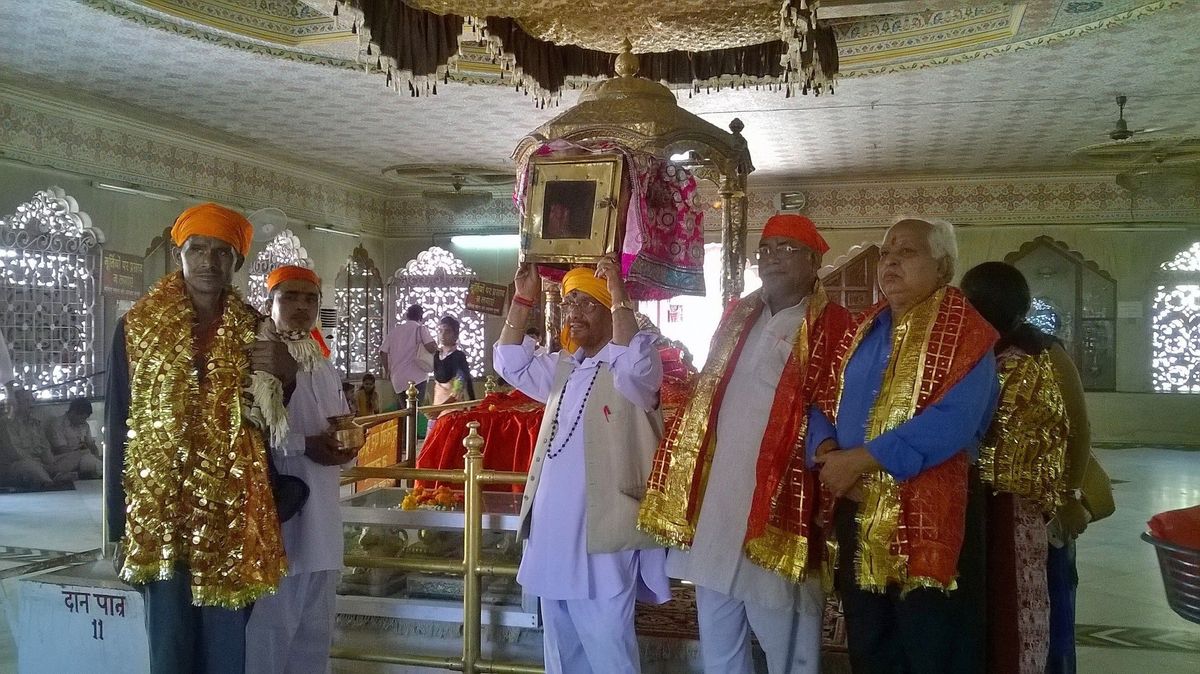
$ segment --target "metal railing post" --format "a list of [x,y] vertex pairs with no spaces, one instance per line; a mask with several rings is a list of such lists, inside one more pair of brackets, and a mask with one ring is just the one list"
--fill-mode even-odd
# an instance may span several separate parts
[[467,424],[469,432],[463,443],[467,451],[464,456],[464,468],[466,479],[464,502],[465,517],[464,548],[463,636],[463,670],[465,674],[474,674],[478,673],[477,664],[481,654],[481,596],[479,567],[482,533],[482,487],[478,479],[483,469],[482,460],[485,441],[478,433],[480,425],[476,420]]
[[400,464],[406,467],[413,467],[415,463],[417,439],[417,431],[419,394],[414,382],[410,382],[406,391],[406,408],[408,412],[405,423],[404,454],[399,459]]

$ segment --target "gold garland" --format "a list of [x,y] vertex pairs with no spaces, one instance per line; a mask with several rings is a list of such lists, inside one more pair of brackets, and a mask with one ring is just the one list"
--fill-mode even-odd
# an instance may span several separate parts
[[995,491],[1011,493],[1033,501],[1045,513],[1053,513],[1060,501],[1069,425],[1064,402],[1049,350],[1034,357],[1012,347],[998,358],[998,369],[1001,391],[996,413],[988,433],[980,447],[979,465],[981,478]]
[[243,420],[242,380],[250,371],[246,348],[254,341],[260,317],[231,290],[204,365],[203,379],[197,377],[192,329],[194,313],[179,271],[162,279],[126,316],[126,338],[130,369],[129,435],[123,477],[126,499],[125,561],[120,576],[133,585],[170,578],[179,565],[190,570],[194,604],[238,608],[277,588],[287,566],[268,474],[265,448],[261,434]]

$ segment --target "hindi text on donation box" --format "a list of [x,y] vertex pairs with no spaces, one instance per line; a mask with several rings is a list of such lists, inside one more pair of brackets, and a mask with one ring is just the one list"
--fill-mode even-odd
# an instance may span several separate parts
[[148,644],[145,630],[142,599],[137,592],[129,588],[90,586],[58,583],[34,579],[20,582],[19,612],[15,631],[19,674],[95,671],[150,674]]

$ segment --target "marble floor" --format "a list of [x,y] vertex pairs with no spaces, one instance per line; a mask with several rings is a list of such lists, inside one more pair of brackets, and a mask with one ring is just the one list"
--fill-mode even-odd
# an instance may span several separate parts
[[[1177,616],[1167,606],[1153,548],[1138,538],[1150,514],[1200,503],[1200,452],[1149,448],[1115,450],[1097,450],[1098,457],[1116,483],[1114,487],[1118,510],[1111,518],[1094,524],[1079,540],[1078,652],[1080,673],[1097,674],[1143,671],[1156,674],[1193,673],[1200,670],[1200,627]],[[100,541],[100,491],[98,481],[80,482],[76,491],[30,494],[0,494],[0,672],[15,672],[15,647],[8,625],[16,621],[13,588],[19,577],[59,556],[96,549]]]

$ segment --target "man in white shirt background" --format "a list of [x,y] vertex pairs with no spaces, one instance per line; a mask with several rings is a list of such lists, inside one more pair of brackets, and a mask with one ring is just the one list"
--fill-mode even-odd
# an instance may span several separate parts
[[380,352],[385,370],[385,376],[389,379],[398,398],[400,407],[404,405],[404,395],[410,381],[416,383],[419,395],[423,397],[427,378],[433,369],[433,355],[438,349],[429,331],[422,323],[424,309],[419,305],[415,304],[408,307],[405,313],[405,319],[391,329],[385,337]]

